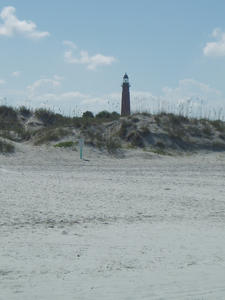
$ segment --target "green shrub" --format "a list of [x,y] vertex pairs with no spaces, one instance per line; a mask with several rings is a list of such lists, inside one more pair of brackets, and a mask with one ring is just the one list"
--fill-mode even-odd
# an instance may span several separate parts
[[105,110],[103,111],[102,111],[97,114],[96,113],[96,118],[101,119],[110,119],[111,117],[111,113]]
[[116,112],[115,111],[111,113],[105,110],[103,111],[102,111],[95,115],[97,116],[94,118],[102,120],[103,121],[115,120],[120,118],[120,115]]
[[111,119],[114,120],[119,119],[120,118],[120,114],[114,111],[114,112],[111,113]]
[[87,111],[83,113],[82,117],[85,118],[94,118],[94,114],[90,111]]

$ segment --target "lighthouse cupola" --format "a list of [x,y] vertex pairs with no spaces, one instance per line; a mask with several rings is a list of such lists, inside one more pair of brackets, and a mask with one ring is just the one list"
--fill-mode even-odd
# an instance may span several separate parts
[[127,74],[125,73],[124,77],[123,78],[123,84],[129,84],[129,78]]

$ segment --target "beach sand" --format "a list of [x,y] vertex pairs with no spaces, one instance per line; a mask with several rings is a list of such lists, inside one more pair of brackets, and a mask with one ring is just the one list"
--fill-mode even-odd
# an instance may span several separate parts
[[23,144],[17,146],[17,153],[9,156],[0,155],[0,300],[68,300],[73,299],[92,300],[189,299],[225,299],[225,153],[204,153],[180,156],[161,156],[138,150],[127,151],[125,158],[121,159],[104,155],[92,149],[84,149],[84,161],[80,161],[78,152],[47,147],[34,147]]

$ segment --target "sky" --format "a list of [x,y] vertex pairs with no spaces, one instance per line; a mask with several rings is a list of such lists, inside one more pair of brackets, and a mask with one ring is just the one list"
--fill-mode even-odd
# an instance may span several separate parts
[[153,112],[160,109],[166,109],[172,111],[185,109],[197,112],[204,106],[205,111],[225,109],[225,4],[225,0],[188,0],[128,0],[118,1],[94,0],[41,0],[37,1],[23,0],[0,1],[0,104],[19,106],[24,105],[31,107],[47,107],[65,114],[79,114],[87,110],[95,112],[106,109],[110,111],[120,111],[121,89],[122,76],[127,72],[131,86],[131,110],[136,111],[146,111]]

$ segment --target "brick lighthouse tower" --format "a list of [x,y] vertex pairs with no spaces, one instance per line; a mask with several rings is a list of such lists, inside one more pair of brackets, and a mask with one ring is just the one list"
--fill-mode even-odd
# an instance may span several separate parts
[[130,96],[129,87],[130,87],[128,75],[127,76],[126,72],[123,78],[122,89],[122,93],[121,110],[121,116],[125,116],[130,115]]

